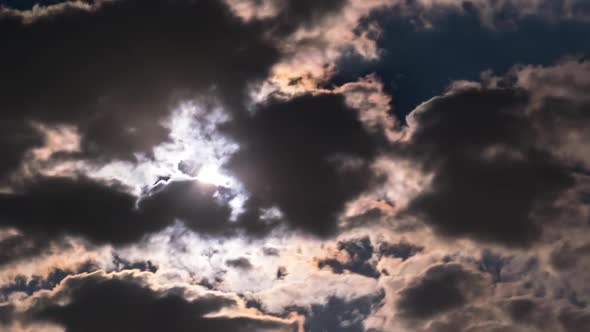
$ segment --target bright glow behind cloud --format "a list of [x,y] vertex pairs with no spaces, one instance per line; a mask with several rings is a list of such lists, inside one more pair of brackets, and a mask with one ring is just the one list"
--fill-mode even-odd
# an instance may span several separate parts
[[112,163],[100,168],[96,173],[97,177],[110,179],[115,178],[132,187],[139,189],[151,185],[163,177],[168,177],[172,179],[196,179],[206,183],[239,189],[239,184],[236,180],[220,172],[221,167],[233,152],[238,150],[238,145],[219,133],[216,129],[218,125],[227,121],[228,117],[221,108],[208,108],[197,102],[184,102],[173,113],[166,126],[170,128],[170,140],[154,148],[153,159],[140,155],[138,155],[139,163],[119,162]]
[[217,166],[210,164],[201,167],[196,177],[197,180],[201,182],[218,186],[222,186],[226,187],[230,186],[233,180],[232,178],[223,174]]

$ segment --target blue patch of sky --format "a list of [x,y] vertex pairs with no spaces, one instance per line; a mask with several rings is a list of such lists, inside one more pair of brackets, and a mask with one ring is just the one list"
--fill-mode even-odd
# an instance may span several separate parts
[[[6,7],[21,10],[25,10],[32,9],[36,5],[40,5],[42,6],[47,5],[51,5],[70,1],[68,0],[0,0],[0,5]],[[87,0],[84,2],[90,3],[95,2],[92,0]]]
[[401,120],[418,105],[434,96],[441,94],[453,80],[478,80],[482,71],[491,70],[497,74],[503,74],[516,64],[550,65],[567,56],[587,56],[590,52],[590,23],[569,20],[555,21],[532,17],[521,19],[512,19],[510,24],[500,24],[494,29],[483,26],[476,13],[459,14],[451,13],[437,20],[435,27],[427,29],[418,27],[406,17],[402,17],[391,11],[380,11],[367,18],[366,22],[375,21],[379,22],[384,32],[377,44],[384,51],[379,61],[367,62],[357,58],[346,58],[339,65],[340,70],[330,83],[341,84],[373,72],[378,74],[385,83],[386,89],[393,97],[394,114]]

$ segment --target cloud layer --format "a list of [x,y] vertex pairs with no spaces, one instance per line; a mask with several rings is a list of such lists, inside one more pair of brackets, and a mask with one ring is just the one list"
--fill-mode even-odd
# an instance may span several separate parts
[[584,1],[512,0],[495,1],[427,0],[408,1],[388,0],[204,0],[0,1],[0,67],[0,256],[0,330],[11,332],[187,331],[472,332],[583,332],[590,324],[589,258],[590,246],[590,136],[590,63],[587,59],[590,8]]

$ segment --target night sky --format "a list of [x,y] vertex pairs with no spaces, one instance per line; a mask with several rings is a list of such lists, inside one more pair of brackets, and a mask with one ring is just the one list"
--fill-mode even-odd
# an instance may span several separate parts
[[590,2],[584,0],[403,0],[0,0],[0,332],[590,332]]

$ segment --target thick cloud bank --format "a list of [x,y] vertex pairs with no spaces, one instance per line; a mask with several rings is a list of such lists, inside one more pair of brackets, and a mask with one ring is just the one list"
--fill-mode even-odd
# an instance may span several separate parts
[[255,332],[587,332],[590,325],[590,131],[590,64],[589,60],[590,8],[584,0],[412,0],[174,0],[0,1],[0,332],[198,331]]

